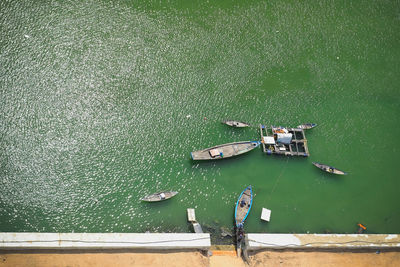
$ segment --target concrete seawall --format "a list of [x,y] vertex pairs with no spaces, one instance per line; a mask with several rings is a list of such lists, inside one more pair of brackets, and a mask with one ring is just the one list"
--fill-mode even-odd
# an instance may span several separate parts
[[[158,250],[191,250],[209,250],[211,246],[210,233],[204,233],[199,234],[195,233],[0,233],[0,249],[93,249],[135,249]],[[250,233],[245,235],[246,250],[253,251],[267,249],[386,249],[400,249],[400,235],[394,234],[268,234]]]
[[211,247],[210,234],[206,233],[199,234],[193,233],[0,233],[0,249],[134,249],[157,249],[162,250],[185,249],[192,249],[207,250]]
[[248,250],[277,249],[351,249],[400,249],[400,236],[396,234],[255,234],[250,233],[245,236],[246,248]]

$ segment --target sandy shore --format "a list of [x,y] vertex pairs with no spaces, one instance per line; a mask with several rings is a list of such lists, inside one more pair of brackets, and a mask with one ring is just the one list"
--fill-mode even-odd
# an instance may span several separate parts
[[382,266],[400,266],[400,252],[382,252],[378,254],[374,252],[364,252],[360,253],[348,252],[303,252],[283,251],[285,252],[277,251],[270,251],[258,253],[250,257],[250,266],[254,267],[269,266],[302,266],[306,267],[333,266],[349,267]]
[[315,252],[271,251],[260,252],[251,256],[248,264],[236,257],[232,251],[219,251],[208,257],[199,252],[144,253],[121,252],[109,253],[100,252],[92,253],[64,252],[53,253],[42,253],[38,252],[32,253],[19,253],[15,252],[9,253],[0,252],[0,267],[17,266],[65,267],[94,266],[111,266],[160,267],[164,266],[169,267],[237,267],[286,266],[305,266],[309,267],[324,266],[347,266],[351,267],[366,266],[400,266],[400,252],[382,252],[378,254],[372,251],[359,253],[345,252]]
[[179,267],[183,266],[196,267],[202,267],[209,266],[209,258],[198,252],[185,252],[163,253],[137,253],[125,252],[105,253],[101,252],[95,253],[73,253],[69,252],[57,253],[23,253],[1,254],[3,252],[0,252],[0,266],[15,267],[40,267],[74,267],[101,266],[136,267]]

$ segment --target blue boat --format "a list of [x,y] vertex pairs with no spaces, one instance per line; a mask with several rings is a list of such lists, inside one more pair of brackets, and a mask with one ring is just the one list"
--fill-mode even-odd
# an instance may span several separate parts
[[251,185],[249,185],[240,195],[236,203],[235,212],[236,239],[237,255],[238,256],[240,256],[241,252],[241,245],[244,235],[244,228],[243,230],[244,223],[250,211],[252,204],[253,198],[253,194]]
[[243,226],[244,222],[246,219],[250,211],[252,205],[253,195],[252,188],[250,184],[240,195],[236,203],[235,212],[235,219],[236,227],[238,227]]

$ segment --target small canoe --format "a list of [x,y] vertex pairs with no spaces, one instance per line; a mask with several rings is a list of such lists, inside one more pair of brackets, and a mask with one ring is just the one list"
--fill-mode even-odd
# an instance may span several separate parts
[[253,198],[253,194],[251,185],[244,189],[243,191],[240,195],[236,203],[235,210],[235,215],[236,237],[236,242],[237,256],[239,257],[241,254],[241,245],[243,240],[244,234],[244,228],[243,230],[244,223],[250,211],[252,204]]
[[152,194],[142,198],[141,200],[144,201],[149,202],[153,202],[162,201],[171,198],[177,194],[178,194],[178,192],[170,191],[166,191],[164,192],[160,192]]
[[244,222],[246,219],[250,211],[252,204],[253,198],[253,194],[251,185],[244,189],[243,191],[240,195],[236,203],[235,212],[235,221],[236,227],[238,227],[243,226]]
[[302,129],[304,130],[311,129],[317,126],[317,124],[313,123],[305,123],[307,124],[302,124],[297,126],[298,129]]
[[312,162],[312,164],[318,168],[327,172],[330,173],[341,175],[347,175],[347,173],[331,166],[315,162]]
[[240,128],[247,127],[251,126],[248,123],[234,120],[226,120],[221,123],[228,125],[229,126]]
[[239,155],[248,152],[252,150],[260,145],[260,141],[244,141],[242,142],[237,142],[219,145],[201,150],[191,152],[191,156],[193,160],[211,160],[218,159],[227,158]]

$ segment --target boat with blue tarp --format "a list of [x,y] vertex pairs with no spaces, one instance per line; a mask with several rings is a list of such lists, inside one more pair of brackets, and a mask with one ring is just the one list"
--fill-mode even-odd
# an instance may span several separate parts
[[241,251],[242,243],[244,235],[244,223],[251,209],[253,200],[253,194],[252,187],[250,184],[248,187],[243,190],[238,199],[236,203],[235,210],[235,218],[236,238],[236,242],[237,256],[241,256]]

